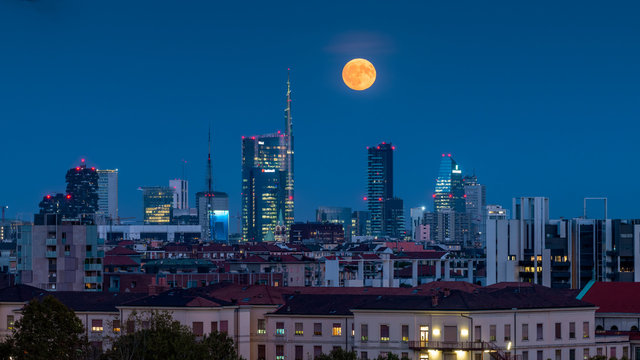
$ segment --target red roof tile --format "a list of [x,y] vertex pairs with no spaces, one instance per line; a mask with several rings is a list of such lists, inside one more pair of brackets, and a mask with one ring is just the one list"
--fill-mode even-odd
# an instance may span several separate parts
[[638,299],[640,296],[640,283],[626,282],[595,282],[581,300],[589,302],[600,307],[596,312],[603,313],[640,313],[640,303]]

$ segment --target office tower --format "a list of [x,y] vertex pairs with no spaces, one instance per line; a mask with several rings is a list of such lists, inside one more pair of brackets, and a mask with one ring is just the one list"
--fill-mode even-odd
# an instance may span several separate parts
[[342,224],[344,231],[344,239],[348,241],[351,239],[352,233],[352,212],[351,208],[341,207],[318,207],[316,211],[316,221],[319,223],[329,223]]
[[139,188],[139,190],[143,191],[143,204],[144,212],[143,219],[145,224],[169,224],[172,218],[173,200],[173,189],[167,186],[148,186]]
[[68,211],[65,216],[71,218],[76,218],[84,216],[82,215],[95,214],[98,210],[98,174],[95,167],[87,168],[83,158],[81,165],[74,168],[69,169],[66,174],[66,183],[67,181],[66,193],[69,197],[69,206]]
[[442,157],[435,188],[434,196],[434,208],[437,213],[445,208],[451,209],[458,213],[466,213],[465,194],[462,179],[462,171],[453,159],[450,154],[442,154]]
[[484,241],[483,236],[484,234],[482,230],[483,218],[486,205],[486,187],[483,185],[478,183],[477,177],[474,175],[470,176],[468,175],[463,178],[464,195],[466,211],[469,218],[469,237],[474,247],[479,248],[483,247]]
[[97,170],[98,178],[98,214],[110,223],[118,221],[118,169],[109,170],[111,169]]
[[[229,198],[227,193],[216,191],[210,192],[198,192],[196,195],[196,205],[198,217],[198,223],[203,227],[203,240],[212,241],[212,237],[217,242],[228,242],[229,238]],[[214,229],[213,233],[209,229]]]
[[370,211],[354,211],[352,214],[352,236],[371,236],[371,230]]
[[189,202],[188,181],[181,179],[174,179],[169,181],[169,185],[173,190],[173,209],[189,209]]
[[429,227],[429,235],[430,241],[438,244],[462,246],[468,243],[469,216],[465,213],[459,213],[449,208],[444,208],[438,212],[425,212],[423,223]]
[[501,205],[487,205],[485,208],[485,214],[486,220],[505,220],[509,218],[508,210],[503,208]]
[[307,222],[305,223],[295,223],[291,226],[290,233],[290,242],[295,243],[331,244],[339,244],[345,242],[345,232],[342,224],[337,223],[317,222]]
[[415,207],[410,209],[411,227],[411,240],[417,241],[421,230],[421,226],[424,225],[424,215],[426,211],[425,205],[420,207]]
[[242,241],[265,241],[276,238],[276,230],[285,240],[288,236],[290,227],[294,220],[294,147],[291,108],[292,103],[289,76],[287,82],[285,117],[285,131],[276,133],[242,138]]
[[384,235],[396,239],[404,239],[405,235],[405,222],[403,200],[399,198],[389,198],[383,201],[385,202],[383,207],[384,211],[383,217],[384,221]]
[[371,216],[371,235],[376,236],[380,236],[384,235],[385,227],[384,210],[385,200],[393,198],[393,151],[395,148],[392,144],[384,142],[374,147],[368,147],[368,161],[367,174],[368,178],[367,189],[367,196],[368,210]]
[[52,291],[102,291],[102,267],[104,255],[103,240],[97,237],[97,225],[78,225],[78,221],[64,221],[48,225],[25,225],[21,227],[21,235],[18,239],[17,248],[18,266],[18,283],[25,284]]
[[285,163],[286,159],[287,143],[284,134],[270,134],[243,138],[242,143],[242,232],[244,241],[262,241],[266,238],[274,238],[276,227],[278,223],[278,218],[285,220],[285,199],[287,195],[286,186],[287,172]]

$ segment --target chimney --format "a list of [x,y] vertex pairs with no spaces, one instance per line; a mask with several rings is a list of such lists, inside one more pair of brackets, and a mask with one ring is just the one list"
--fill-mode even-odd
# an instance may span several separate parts
[[436,294],[432,296],[432,307],[437,307],[438,305],[438,295]]

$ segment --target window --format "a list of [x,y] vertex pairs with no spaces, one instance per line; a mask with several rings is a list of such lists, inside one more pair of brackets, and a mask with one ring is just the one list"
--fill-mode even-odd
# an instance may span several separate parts
[[539,350],[538,350],[536,354],[536,360],[543,360],[543,351]]
[[7,315],[7,330],[13,330],[15,321],[13,315]]
[[627,346],[623,346],[622,351],[623,353],[621,358],[627,358],[629,357],[629,353],[628,348]]
[[555,360],[562,360],[562,351],[560,349],[556,349],[558,350],[555,350]]
[[259,345],[258,346],[258,353],[257,360],[266,360],[266,346],[262,344],[261,344]]
[[217,332],[218,330],[218,322],[214,321],[215,322],[211,322],[211,332],[214,333],[212,332]]
[[611,347],[610,350],[610,358],[614,358],[617,357],[617,351],[616,347]]
[[276,360],[283,360],[285,359],[284,354],[284,345],[276,345]]
[[361,324],[361,341],[363,342],[367,342],[368,340],[368,325],[366,324]]
[[294,360],[303,360],[303,346],[297,345],[295,347],[295,355]]
[[321,336],[322,334],[322,324],[320,323],[314,323],[314,335],[317,336]]
[[277,336],[281,336],[285,335],[284,322],[277,322],[276,325],[276,329],[275,333]]
[[575,357],[575,351],[576,353],[575,349],[570,349],[569,352],[569,360],[576,360]]
[[314,349],[314,358],[319,356],[322,355],[322,346],[315,345],[313,349]]
[[409,340],[409,326],[407,325],[402,325],[401,328],[401,340],[404,342],[408,342]]
[[223,320],[221,321],[220,322],[220,332],[227,333],[228,331],[228,322],[227,320]]
[[505,324],[504,327],[504,341],[510,341],[511,339],[510,334],[511,336],[511,333],[510,324]]
[[103,330],[103,328],[102,319],[92,319],[92,332],[102,332]]
[[351,331],[351,336],[354,337],[355,335],[355,323],[352,322]]
[[143,320],[142,323],[142,328],[145,329],[149,329],[150,325],[150,322],[147,320]]
[[266,320],[264,319],[258,319],[257,328],[257,334],[266,334]]
[[367,352],[364,351],[362,352],[361,353],[360,359],[363,360],[368,360],[368,356]]
[[583,338],[589,338],[590,336],[589,326],[589,322],[583,322]]
[[193,322],[192,324],[193,334],[196,336],[203,336],[203,322]]
[[496,341],[497,336],[496,335],[496,325],[490,325],[490,335],[489,340],[492,341]]
[[475,326],[474,329],[474,340],[477,342],[481,342],[482,340],[482,335],[481,326]]
[[583,359],[587,360],[590,359],[590,353],[589,348],[584,348],[583,351]]
[[131,320],[128,320],[127,323],[127,333],[131,333],[135,332],[135,322]]
[[119,333],[121,330],[121,325],[120,320],[113,320],[112,327],[113,334],[114,333]]
[[380,325],[380,341],[382,341],[386,342],[390,340],[389,335],[389,326],[387,325]]
[[603,349],[601,348],[597,348],[597,355],[602,356],[603,354]]
[[539,323],[536,326],[537,337],[535,338],[538,340],[543,340],[543,324]]
[[401,359],[409,359],[409,353],[407,352],[402,352],[401,355]]
[[522,341],[527,341],[529,340],[528,331],[528,324],[522,324]]
[[575,339],[575,322],[570,322],[569,325],[569,338],[571,339]]
[[298,322],[300,323],[295,323],[295,333],[293,333],[297,336],[302,336],[303,334],[303,323]]
[[528,355],[528,351],[523,351],[522,354],[522,360],[529,360]]
[[562,338],[561,329],[561,323],[555,323],[555,339],[560,339]]
[[332,330],[332,336],[341,336],[342,332],[342,328],[340,323],[333,323]]

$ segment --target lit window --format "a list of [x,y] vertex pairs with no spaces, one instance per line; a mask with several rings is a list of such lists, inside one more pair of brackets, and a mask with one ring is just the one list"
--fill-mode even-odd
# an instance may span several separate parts
[[407,325],[402,325],[401,329],[402,333],[401,336],[403,342],[408,342],[409,340],[409,326]]
[[102,319],[93,319],[92,322],[92,332],[102,332],[103,330],[103,328]]
[[120,320],[114,320],[112,326],[112,331],[115,333],[119,333],[121,330]]
[[14,325],[15,321],[14,320],[14,316],[12,315],[7,315],[7,330],[12,330],[14,329]]
[[303,334],[303,323],[295,323],[295,335],[298,336],[302,336]]
[[332,335],[335,336],[341,336],[342,332],[342,328],[340,323],[334,323],[332,329]]
[[259,334],[266,334],[266,320],[264,319],[258,319],[258,322],[257,327],[258,325],[257,332]]
[[387,325],[380,325],[380,341],[388,342],[390,340],[389,335],[389,326]]
[[322,334],[322,324],[320,323],[314,323],[314,335],[317,336],[321,336]]
[[285,335],[284,322],[277,322],[276,325],[276,335],[281,336]]

